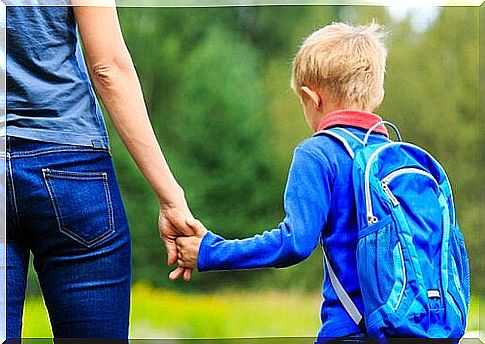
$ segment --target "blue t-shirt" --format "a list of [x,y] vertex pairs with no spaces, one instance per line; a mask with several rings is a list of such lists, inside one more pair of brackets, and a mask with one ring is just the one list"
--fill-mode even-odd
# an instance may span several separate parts
[[[203,239],[200,248],[198,260],[199,271],[242,269],[269,267],[284,267],[296,264],[309,257],[320,243],[324,245],[332,267],[339,280],[359,310],[363,315],[364,309],[357,272],[356,253],[358,237],[357,219],[351,171],[352,167],[352,159],[339,141],[323,135],[310,138],[302,143],[295,149],[287,183],[284,199],[284,207],[286,216],[276,229],[241,240],[227,240],[209,231]],[[324,300],[321,309],[322,326],[318,334],[318,338],[340,337],[360,333],[359,329],[343,307],[332,286],[329,276],[325,274],[322,292]],[[384,135],[372,134],[369,142],[376,142],[387,139]],[[367,130],[348,127],[356,135],[363,138]]]
[[[46,142],[108,148],[108,139],[102,113],[89,79],[81,48],[77,38],[77,27],[72,8],[65,6],[47,7],[33,6],[29,7],[15,6],[7,6],[7,81],[7,111],[6,115],[7,127],[7,135]],[[15,5],[15,0],[7,1],[7,5]],[[31,0],[36,4],[39,0]]]

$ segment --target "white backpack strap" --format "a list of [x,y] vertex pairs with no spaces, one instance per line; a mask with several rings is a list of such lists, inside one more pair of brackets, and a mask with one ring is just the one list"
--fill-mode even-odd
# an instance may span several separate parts
[[355,156],[355,151],[363,146],[363,140],[362,140],[354,134],[348,130],[344,128],[333,128],[324,130],[317,132],[314,136],[326,135],[334,138],[341,142],[348,153],[353,160]]
[[363,317],[341,284],[332,268],[325,251],[325,249],[322,244],[322,249],[327,272],[328,272],[332,286],[337,296],[345,309],[349,315],[358,327],[365,333],[365,328],[364,324]]
[[369,138],[373,131],[374,131],[380,126],[387,125],[391,127],[394,131],[396,135],[397,139],[397,140],[402,142],[402,138],[397,126],[396,126],[390,122],[386,121],[379,121],[379,122],[372,126],[367,132],[363,140],[363,144],[366,146],[368,142]]

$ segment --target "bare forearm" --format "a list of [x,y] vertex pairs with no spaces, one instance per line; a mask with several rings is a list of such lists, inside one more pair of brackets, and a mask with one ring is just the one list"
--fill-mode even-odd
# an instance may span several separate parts
[[85,50],[87,64],[95,89],[101,98],[116,129],[131,155],[164,206],[186,207],[183,192],[173,176],[167,164],[157,141],[149,120],[139,81],[129,53],[123,39],[114,3],[109,0],[96,0],[102,5],[107,7],[92,7],[86,6],[74,7],[74,11]]
[[117,131],[136,163],[162,203],[169,205],[185,202],[183,192],[173,176],[165,160],[150,123],[137,75],[129,57],[125,56],[125,60],[119,65],[112,63],[104,65],[93,66],[93,79],[94,85],[104,104]]
[[[81,38],[83,43],[87,65],[92,78],[95,89],[101,98],[118,133],[141,171],[159,198],[161,207],[159,218],[159,225],[160,235],[166,245],[169,264],[174,264],[177,259],[177,253],[175,239],[178,235],[186,233],[173,227],[168,218],[171,211],[177,211],[183,219],[192,217],[184,197],[183,191],[174,178],[165,160],[150,123],[138,78],[130,56],[123,39],[116,10],[114,0],[90,0],[100,6],[77,6],[73,7]],[[177,279],[183,275],[185,280],[189,280],[193,270],[179,267],[171,273],[171,279]],[[70,0],[73,5],[80,4],[78,0]],[[188,234],[193,233],[189,229]]]

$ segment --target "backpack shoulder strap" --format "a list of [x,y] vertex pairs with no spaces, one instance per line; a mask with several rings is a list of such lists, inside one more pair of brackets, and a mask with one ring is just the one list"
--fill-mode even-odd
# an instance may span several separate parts
[[364,146],[364,141],[347,129],[345,128],[336,127],[317,132],[312,136],[317,136],[326,135],[334,138],[341,142],[348,153],[352,159],[354,159],[356,151]]
[[[364,318],[340,282],[333,269],[326,253],[325,247],[324,247],[322,242],[322,247],[326,271],[330,279],[330,282],[339,300],[350,317],[363,333],[366,333]],[[364,141],[347,129],[345,128],[335,127],[317,132],[314,136],[326,135],[334,138],[341,142],[344,147],[352,159],[354,159],[356,151],[364,147]]]
[[331,265],[325,250],[324,246],[322,244],[322,248],[326,270],[329,275],[331,284],[338,298],[342,304],[344,308],[353,321],[358,326],[360,330],[366,333],[365,323],[363,317],[354,303],[338,279]]

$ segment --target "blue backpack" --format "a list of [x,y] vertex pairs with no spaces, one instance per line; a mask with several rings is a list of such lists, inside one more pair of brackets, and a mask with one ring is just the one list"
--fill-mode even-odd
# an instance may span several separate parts
[[[470,295],[469,265],[463,237],[457,223],[450,184],[442,167],[431,155],[421,148],[402,141],[398,130],[393,124],[383,121],[372,127],[362,139],[344,128],[333,128],[317,133],[330,136],[340,141],[353,159],[353,184],[357,208],[358,228],[357,264],[359,281],[364,303],[365,315],[361,314],[338,280],[324,252],[325,262],[333,288],[351,318],[371,337],[379,338],[400,337],[429,338],[460,338],[465,334]],[[398,140],[369,144],[370,133],[383,124],[388,124],[395,130]]]

